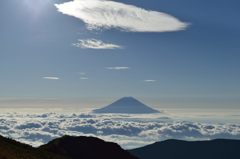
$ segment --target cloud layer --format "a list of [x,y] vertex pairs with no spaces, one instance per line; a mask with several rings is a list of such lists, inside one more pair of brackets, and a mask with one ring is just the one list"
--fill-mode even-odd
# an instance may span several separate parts
[[123,48],[119,45],[110,43],[106,43],[100,40],[94,39],[90,39],[82,40],[84,39],[79,39],[77,43],[73,43],[73,46],[81,48],[90,49],[116,49]]
[[67,2],[60,4],[55,4],[58,11],[64,14],[75,17],[81,20],[86,23],[89,29],[104,29],[115,28],[127,31],[138,32],[164,32],[184,30],[189,24],[182,22],[176,18],[168,14],[156,11],[147,10],[133,5],[126,4],[119,2],[108,0],[72,0],[74,1]]
[[127,148],[139,147],[148,144],[158,141],[172,138],[176,139],[193,140],[199,140],[221,138],[240,139],[240,124],[214,124],[194,122],[179,121],[175,121],[165,116],[152,119],[144,117],[142,118],[136,118],[136,116],[124,115],[113,116],[111,115],[79,114],[62,114],[54,113],[32,114],[5,113],[0,115],[0,135],[12,138],[22,142],[30,144],[34,146],[38,146],[58,137],[68,134],[69,135],[76,135],[95,136],[110,141],[119,143],[122,147]]

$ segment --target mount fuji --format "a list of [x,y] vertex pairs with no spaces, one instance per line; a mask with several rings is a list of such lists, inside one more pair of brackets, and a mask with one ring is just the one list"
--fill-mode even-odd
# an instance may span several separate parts
[[93,113],[113,113],[134,114],[146,114],[159,113],[159,111],[152,108],[144,104],[136,99],[132,97],[124,97],[120,99],[105,107],[98,109],[93,110]]

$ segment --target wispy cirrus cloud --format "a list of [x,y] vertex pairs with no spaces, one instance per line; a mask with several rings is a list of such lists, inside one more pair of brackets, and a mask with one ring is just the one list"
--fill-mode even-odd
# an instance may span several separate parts
[[45,76],[47,77],[42,77],[43,79],[50,80],[60,80],[60,78],[59,77],[49,76]]
[[89,79],[86,73],[84,72],[78,72],[78,73],[80,76],[80,80],[88,80]]
[[84,72],[78,72],[78,74],[82,76],[86,75],[86,73]]
[[163,32],[176,31],[183,30],[187,28],[188,24],[183,22],[171,15],[161,12],[156,11],[148,10],[132,5],[126,4],[119,2],[108,0],[75,0],[59,4],[55,4],[58,11],[64,14],[75,17],[81,20],[87,24],[88,29],[92,30],[93,29],[105,29],[114,28],[123,30],[127,31],[138,32]]
[[153,82],[157,82],[157,80],[149,79],[148,80],[144,80],[144,82],[153,83]]
[[80,77],[81,80],[88,80],[90,78],[86,77]]
[[102,40],[92,39],[88,39],[82,40],[84,39],[79,39],[77,43],[73,43],[72,45],[76,47],[87,49],[118,49],[122,48],[121,46],[116,44],[103,42]]
[[130,69],[130,67],[126,67],[119,66],[115,67],[106,67],[106,69],[111,70],[126,70]]

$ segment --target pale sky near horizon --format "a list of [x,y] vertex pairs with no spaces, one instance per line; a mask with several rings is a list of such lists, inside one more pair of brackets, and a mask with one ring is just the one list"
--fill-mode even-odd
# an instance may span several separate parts
[[76,106],[85,107],[102,106],[110,103],[119,98],[126,96],[134,96],[147,104],[158,108],[167,107],[217,108],[240,108],[240,60],[240,31],[239,10],[240,2],[236,0],[213,0],[209,1],[189,0],[135,0],[108,1],[102,0],[76,0],[72,1],[62,0],[1,0],[0,6],[0,107],[8,107],[25,106],[40,107],[44,105],[65,106]]

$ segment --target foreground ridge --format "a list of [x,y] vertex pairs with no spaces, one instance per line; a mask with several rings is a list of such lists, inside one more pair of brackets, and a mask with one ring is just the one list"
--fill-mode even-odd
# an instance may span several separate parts
[[240,146],[240,140],[219,139],[208,141],[194,141],[168,140],[162,142],[158,142],[144,147],[131,150],[127,151],[122,149],[119,145],[115,143],[109,142],[93,137],[89,137],[79,136],[81,137],[64,136],[60,138],[52,140],[48,144],[35,148],[25,144],[20,143],[11,139],[0,136],[0,159],[162,159],[177,159],[175,158],[184,159],[234,159],[240,158],[239,148]]
[[127,151],[123,150],[118,144],[110,142],[106,142],[103,140],[93,137],[87,137],[79,136],[81,137],[64,136],[64,137],[57,139],[54,140],[45,145],[41,146],[40,149],[49,152],[58,154],[64,156],[66,156],[72,159],[77,159],[81,158],[86,159],[138,159],[132,155]]
[[45,145],[38,148],[34,148],[28,145],[20,143],[16,141],[0,136],[0,159],[104,159],[139,159],[133,156],[129,152],[124,150],[117,144],[109,142],[106,142],[100,139],[92,137],[77,137],[65,136],[54,140]]
[[216,140],[206,141],[190,141],[172,140],[168,140],[161,142],[157,142],[151,145],[146,146],[141,148],[134,149],[129,151],[130,152],[141,159],[161,159],[159,158],[168,159],[177,159],[175,158],[184,159],[233,159],[240,158],[239,147],[240,149],[240,140],[239,140],[217,139]]

